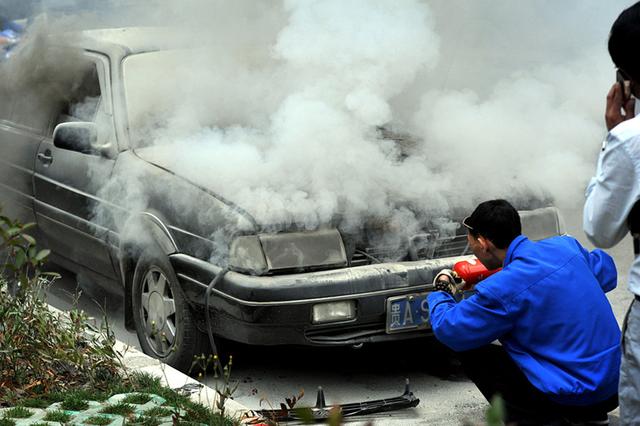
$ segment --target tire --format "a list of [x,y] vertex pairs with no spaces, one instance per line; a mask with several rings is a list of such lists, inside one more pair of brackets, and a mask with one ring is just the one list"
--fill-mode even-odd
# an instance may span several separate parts
[[201,334],[197,328],[195,319],[180,287],[179,282],[171,264],[165,255],[152,252],[144,252],[137,263],[133,277],[132,298],[133,317],[137,336],[143,352],[183,372],[189,372],[194,360],[194,356],[201,353]]

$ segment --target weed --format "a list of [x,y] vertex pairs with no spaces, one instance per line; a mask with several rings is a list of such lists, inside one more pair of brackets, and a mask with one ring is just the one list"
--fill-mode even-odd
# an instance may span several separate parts
[[76,395],[71,395],[64,400],[61,405],[61,409],[69,411],[79,411],[86,410],[89,406],[88,402],[81,398]]
[[110,424],[113,420],[112,418],[105,416],[95,415],[97,416],[92,416],[85,420],[84,423],[87,424],[91,425],[104,426]]
[[123,403],[134,404],[141,404],[139,405],[145,404],[151,400],[151,396],[150,396],[146,394],[138,393],[133,393],[135,394],[130,394],[123,398],[121,402]]
[[120,403],[107,405],[107,406],[100,410],[100,413],[118,415],[125,417],[135,412],[135,407],[129,404],[121,402]]
[[63,411],[59,410],[55,410],[57,411],[48,411],[43,420],[46,421],[64,423],[68,423],[72,416],[68,414]]
[[310,408],[306,407],[299,408],[297,405],[304,396],[304,390],[301,389],[298,395],[292,395],[291,398],[285,397],[285,402],[281,402],[280,404],[279,410],[275,410],[269,400],[265,398],[261,398],[259,402],[261,407],[264,402],[270,407],[273,413],[274,418],[269,419],[275,422],[275,419],[279,417],[284,417],[288,416],[290,412],[295,412],[304,424],[310,424],[314,422],[314,417]]
[[30,426],[49,426],[49,424],[45,422],[37,422],[39,423],[35,423]]
[[15,426],[16,424],[16,422],[10,419],[6,418],[0,418],[0,426]]
[[5,411],[4,414],[5,417],[15,419],[19,419],[28,418],[32,416],[33,412],[23,407],[19,406],[20,407],[15,407]]
[[[233,357],[229,355],[229,362],[224,366],[218,356],[214,354],[207,357],[204,355],[194,357],[194,360],[190,369],[190,373],[196,367],[202,371],[206,371],[210,368],[212,369],[216,380],[215,389],[219,397],[215,402],[216,407],[223,416],[225,413],[225,404],[227,400],[232,398],[238,387],[239,382],[232,383],[231,378],[231,371],[233,363]],[[202,373],[199,373],[197,377],[202,378]],[[219,384],[219,380],[221,380],[222,384]]]

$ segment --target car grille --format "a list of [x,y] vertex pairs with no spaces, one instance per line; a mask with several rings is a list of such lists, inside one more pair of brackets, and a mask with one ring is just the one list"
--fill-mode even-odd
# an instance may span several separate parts
[[471,253],[468,246],[466,234],[447,237],[433,238],[431,234],[422,234],[412,238],[410,242],[404,247],[371,247],[356,249],[350,260],[350,266],[361,266],[379,262],[390,261],[413,260],[438,259],[466,255]]
[[468,246],[467,235],[459,235],[451,238],[440,240],[442,241],[436,248],[433,255],[432,259],[437,259],[465,255],[471,253]]

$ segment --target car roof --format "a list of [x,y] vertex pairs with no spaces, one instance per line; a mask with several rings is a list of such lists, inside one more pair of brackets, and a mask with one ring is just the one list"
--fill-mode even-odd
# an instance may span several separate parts
[[134,54],[181,47],[186,47],[185,38],[179,36],[181,35],[178,30],[174,28],[152,27],[127,27],[123,28],[95,29],[65,34],[65,38],[70,45],[90,50],[95,50],[110,54],[124,56],[130,54]]

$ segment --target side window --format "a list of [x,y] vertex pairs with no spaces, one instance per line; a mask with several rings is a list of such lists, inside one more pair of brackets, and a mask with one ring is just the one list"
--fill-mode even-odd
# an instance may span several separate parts
[[66,122],[81,121],[85,122],[90,121],[96,121],[96,119],[101,100],[101,91],[97,68],[92,64],[87,71],[82,75],[81,79],[73,84],[69,97],[62,102],[55,121],[55,125]]
[[42,134],[48,126],[52,108],[52,100],[45,98],[35,90],[24,90],[14,96],[13,101],[13,107],[11,113],[11,121],[20,126],[31,130],[37,133]]
[[51,137],[56,125],[61,123],[70,122],[94,122],[97,126],[100,140],[109,141],[115,140],[115,129],[112,115],[108,106],[109,98],[102,93],[108,85],[103,68],[104,64],[100,62],[90,62],[83,73],[79,74],[78,78],[73,83],[65,98],[59,102],[53,125],[50,129]]

